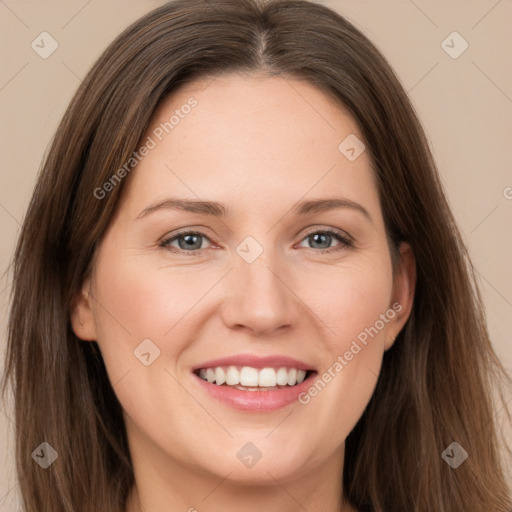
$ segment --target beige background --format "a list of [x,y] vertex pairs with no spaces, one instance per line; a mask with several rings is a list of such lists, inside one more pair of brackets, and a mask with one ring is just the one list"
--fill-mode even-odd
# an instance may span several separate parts
[[[489,328],[495,349],[508,369],[512,369],[512,175],[512,68],[510,59],[512,15],[511,0],[435,1],[361,1],[326,0],[320,2],[337,10],[357,26],[383,51],[409,93],[430,140],[451,206],[458,221],[478,273],[487,311]],[[0,0],[0,109],[1,113],[0,220],[2,235],[0,242],[0,273],[7,268],[34,183],[41,158],[72,95],[83,77],[104,48],[130,22],[163,2],[159,0],[74,0],[56,1]],[[13,512],[18,508],[17,483],[13,469],[12,412],[0,406],[0,511]],[[30,46],[43,31],[50,33],[60,46],[48,59],[42,59]],[[470,44],[466,51],[454,60],[440,45],[455,30]],[[4,276],[0,282],[0,348],[3,354],[5,346],[6,311],[9,279]],[[460,48],[461,41],[454,39],[454,50]],[[507,406],[512,407],[512,391]]]

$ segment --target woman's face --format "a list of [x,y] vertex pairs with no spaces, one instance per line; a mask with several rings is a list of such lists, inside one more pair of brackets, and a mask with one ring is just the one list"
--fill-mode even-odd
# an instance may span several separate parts
[[[354,119],[317,88],[299,81],[277,77],[246,77],[226,75],[185,85],[159,107],[142,143],[148,149],[139,151],[141,161],[132,172],[119,209],[99,247],[92,277],[87,281],[72,323],[79,338],[98,341],[113,388],[122,406],[134,465],[157,478],[194,474],[242,482],[292,482],[308,475],[310,483],[325,470],[336,479],[341,473],[345,439],[363,413],[375,387],[384,353],[409,316],[414,286],[414,264],[408,245],[401,248],[403,271],[393,281],[390,254],[370,159]],[[246,388],[258,384],[260,391],[219,383],[241,377]],[[296,387],[283,383],[303,374],[308,378]]]

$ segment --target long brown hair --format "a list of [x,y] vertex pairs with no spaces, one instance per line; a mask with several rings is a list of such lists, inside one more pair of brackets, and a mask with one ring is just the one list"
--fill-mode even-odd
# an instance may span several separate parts
[[[106,49],[78,89],[61,122],[40,171],[15,252],[3,393],[11,381],[15,399],[16,463],[25,512],[123,511],[134,477],[121,410],[96,342],[85,342],[74,336],[69,319],[72,307],[129,178],[120,181],[100,200],[95,194],[135,152],[158,104],[180,85],[199,77],[231,72],[260,73],[305,80],[323,90],[351,112],[358,123],[374,167],[387,234],[395,250],[400,241],[407,241],[415,252],[417,280],[412,314],[391,349],[386,352],[374,396],[346,442],[344,489],[347,499],[361,511],[511,512],[512,502],[502,462],[492,391],[510,380],[492,349],[486,325],[483,304],[468,254],[446,199],[426,137],[402,85],[380,52],[358,29],[326,6],[302,0],[178,0],[159,7],[132,24]],[[31,452],[46,440],[60,455],[46,471],[33,462]],[[456,441],[470,456],[455,470],[440,455]]]

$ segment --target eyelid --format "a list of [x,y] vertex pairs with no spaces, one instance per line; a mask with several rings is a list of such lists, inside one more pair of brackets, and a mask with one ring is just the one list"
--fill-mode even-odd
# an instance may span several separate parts
[[346,239],[351,242],[355,242],[354,238],[345,231],[338,228],[317,226],[314,226],[309,230],[304,233],[303,238],[307,237],[311,234],[319,232],[325,232],[339,235],[341,237]]

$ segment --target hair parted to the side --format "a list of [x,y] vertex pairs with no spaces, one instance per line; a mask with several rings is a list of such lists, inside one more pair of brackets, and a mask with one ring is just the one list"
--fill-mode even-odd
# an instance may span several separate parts
[[[132,24],[108,47],[85,78],[66,111],[41,168],[14,255],[11,298],[3,394],[11,383],[15,401],[16,461],[23,506],[26,512],[122,512],[134,479],[120,405],[110,383],[96,342],[85,342],[74,336],[70,321],[71,305],[91,267],[95,251],[112,218],[128,177],[98,201],[93,192],[119,170],[137,148],[158,104],[181,85],[200,77],[234,72],[276,75],[308,81],[334,97],[356,118],[374,167],[385,224],[393,255],[399,241],[408,241],[414,252],[418,272],[413,312],[392,348],[386,352],[374,396],[347,441],[343,485],[348,500],[362,511],[389,512],[511,512],[512,502],[500,455],[500,433],[494,417],[492,390],[511,380],[491,348],[482,301],[469,256],[448,205],[424,131],[399,80],[377,48],[349,22],[325,6],[303,0],[176,0],[156,9]],[[31,458],[32,451],[43,441],[49,442],[60,455],[48,470],[42,470]],[[455,440],[470,454],[465,463],[453,471],[440,456],[443,450]]]

